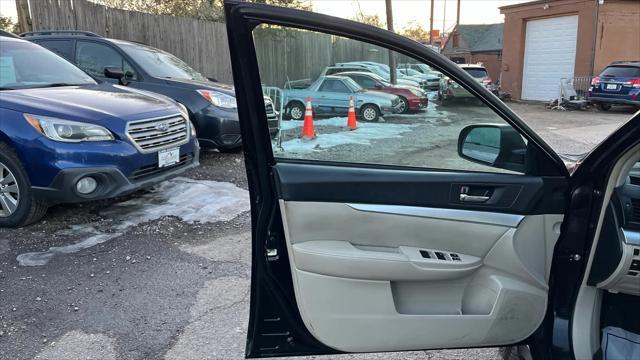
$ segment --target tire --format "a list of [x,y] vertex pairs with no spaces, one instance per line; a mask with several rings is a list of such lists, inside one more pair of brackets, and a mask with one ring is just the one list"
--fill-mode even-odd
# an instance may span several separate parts
[[303,120],[306,109],[304,105],[304,104],[301,103],[297,101],[293,101],[287,105],[287,112],[292,120]]
[[0,227],[19,227],[31,224],[42,218],[46,213],[48,207],[45,202],[36,198],[33,193],[29,179],[20,161],[13,150],[7,144],[0,142],[0,183],[2,183],[0,190]]
[[603,103],[597,103],[596,106],[600,111],[607,111],[611,109],[611,104]]
[[410,111],[409,106],[409,102],[405,97],[401,96],[399,96],[400,100],[403,105],[403,107],[402,111],[399,112],[401,113],[407,113]]
[[441,106],[447,106],[449,102],[449,100],[444,97],[440,91],[438,93],[438,100]]
[[361,116],[364,121],[371,122],[376,122],[379,120],[380,116],[380,111],[376,105],[370,104],[366,104],[361,107],[360,112]]

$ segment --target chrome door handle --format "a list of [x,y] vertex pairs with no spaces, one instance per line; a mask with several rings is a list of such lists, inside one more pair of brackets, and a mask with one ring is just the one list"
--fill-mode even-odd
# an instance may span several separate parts
[[465,202],[481,203],[487,201],[491,198],[488,196],[477,196],[464,194],[460,194],[460,201]]

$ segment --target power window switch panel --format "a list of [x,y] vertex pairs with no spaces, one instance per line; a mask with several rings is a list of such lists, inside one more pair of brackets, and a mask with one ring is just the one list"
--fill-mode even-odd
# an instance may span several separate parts
[[630,270],[640,271],[640,260],[632,260],[630,268]]

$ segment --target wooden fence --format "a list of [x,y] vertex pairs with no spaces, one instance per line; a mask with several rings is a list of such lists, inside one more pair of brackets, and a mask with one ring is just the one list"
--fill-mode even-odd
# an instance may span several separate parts
[[[106,37],[139,42],[170,52],[183,60],[207,77],[211,77],[227,83],[233,83],[225,24],[183,17],[156,15],[110,8],[84,0],[30,0],[30,8],[33,30],[76,30],[91,31]],[[260,66],[261,80],[265,85],[282,86],[288,80],[308,78],[315,79],[325,66],[338,62],[353,61],[374,61],[384,63],[388,63],[388,50],[366,43],[319,33],[263,26],[253,33]],[[398,55],[398,62],[406,62],[407,57]]]

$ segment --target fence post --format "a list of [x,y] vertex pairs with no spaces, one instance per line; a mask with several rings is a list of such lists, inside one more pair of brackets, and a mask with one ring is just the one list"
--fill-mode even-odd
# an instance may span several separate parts
[[32,22],[29,11],[29,7],[28,0],[16,0],[16,5],[19,27],[21,32],[27,32],[32,31]]

